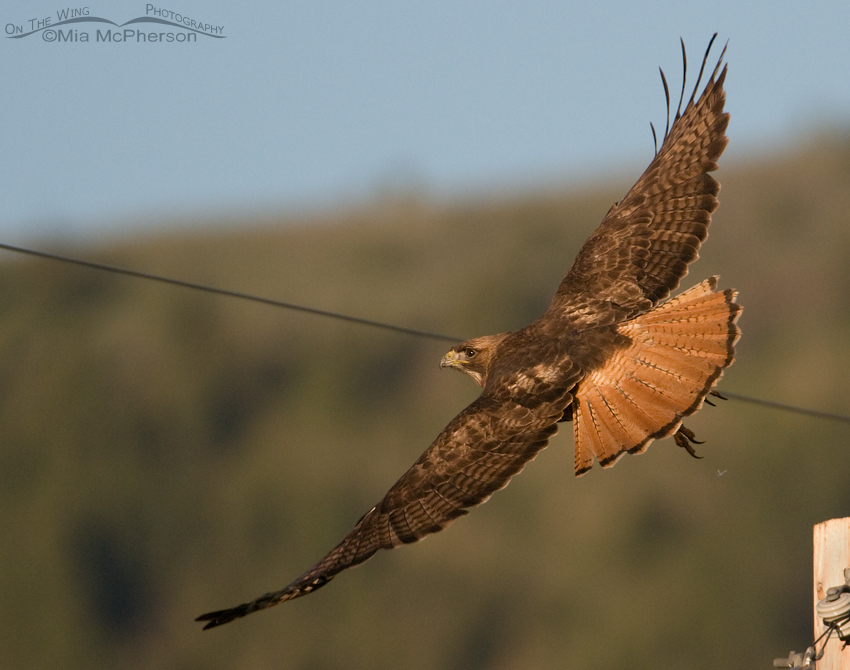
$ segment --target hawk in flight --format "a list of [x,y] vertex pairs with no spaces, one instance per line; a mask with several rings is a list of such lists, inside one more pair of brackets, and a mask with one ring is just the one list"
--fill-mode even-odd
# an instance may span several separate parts
[[198,616],[208,629],[316,590],[344,570],[364,562],[379,550],[411,543],[440,530],[503,487],[546,446],[561,421],[572,420],[575,443],[575,472],[580,476],[592,466],[594,457],[604,467],[613,465],[624,453],[642,453],[653,440],[671,436],[691,453],[695,436],[681,421],[699,409],[727,366],[733,362],[740,308],[733,290],[716,291],[715,276],[665,302],[696,259],[718,201],[719,183],[709,175],[727,144],[724,82],[727,70],[721,55],[700,96],[696,97],[711,47],[710,43],[691,97],[683,109],[684,85],[672,126],[669,122],[669,90],[661,72],[668,104],[668,129],[652,162],[624,199],[612,206],[603,221],[581,249],[543,316],[518,331],[476,338],[454,346],[440,364],[470,375],[484,389],[478,399],[454,418],[418,460],[325,558],[283,589],[236,607]]

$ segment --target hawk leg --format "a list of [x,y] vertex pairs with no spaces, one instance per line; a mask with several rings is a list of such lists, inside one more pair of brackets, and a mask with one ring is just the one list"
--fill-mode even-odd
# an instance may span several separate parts
[[702,444],[705,442],[697,440],[694,432],[683,425],[681,425],[673,437],[676,443],[679,447],[683,448],[693,457],[697,459],[704,458],[701,456],[697,455],[692,445],[693,444]]

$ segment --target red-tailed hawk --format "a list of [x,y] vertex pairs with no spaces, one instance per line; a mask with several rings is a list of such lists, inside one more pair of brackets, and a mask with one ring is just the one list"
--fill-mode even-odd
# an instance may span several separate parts
[[649,167],[622,201],[614,205],[582,249],[558,288],[549,308],[539,319],[521,330],[469,340],[452,348],[440,363],[467,373],[484,389],[478,399],[456,416],[418,460],[324,559],[283,589],[234,608],[212,612],[198,617],[209,629],[267,607],[311,593],[344,570],[364,562],[380,549],[390,549],[439,531],[508,483],[549,442],[561,420],[573,420],[576,475],[589,470],[595,457],[604,468],[626,453],[642,453],[653,440],[671,435],[688,451],[695,435],[680,423],[699,408],[727,366],[732,363],[739,331],[735,323],[740,312],[733,289],[715,292],[716,278],[710,278],[669,301],[663,302],[686,274],[688,264],[696,259],[718,201],[719,184],[709,175],[727,144],[723,52],[700,97],[695,99],[708,56],[707,50],[694,91],[683,110],[681,97],[674,121]]

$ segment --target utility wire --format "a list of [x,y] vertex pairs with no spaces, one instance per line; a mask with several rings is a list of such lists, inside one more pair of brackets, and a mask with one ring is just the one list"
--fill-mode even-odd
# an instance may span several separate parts
[[274,306],[318,315],[421,337],[458,342],[463,339],[401,326],[394,325],[330,311],[314,308],[196,283],[161,276],[143,272],[36,250],[0,243],[1,249],[90,268],[202,291],[251,301]]
[[[277,307],[303,312],[383,329],[410,335],[456,343],[465,338],[457,337],[415,329],[353,316],[327,310],[323,310],[244,293],[119,267],[21,247],[0,243],[0,249],[41,258],[114,273],[202,291],[209,293],[247,300]],[[729,392],[724,390],[723,395],[731,399],[771,408],[850,424],[850,416],[843,415],[814,410]]]
[[757,404],[770,408],[793,412],[824,419],[834,420],[846,423],[850,423],[850,416],[848,416],[799,407],[782,403],[755,398],[749,396],[728,392],[724,390],[722,394],[730,399]]

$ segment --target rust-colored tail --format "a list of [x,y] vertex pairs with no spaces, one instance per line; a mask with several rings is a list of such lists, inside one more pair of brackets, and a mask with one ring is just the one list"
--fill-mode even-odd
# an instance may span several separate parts
[[606,364],[583,379],[577,389],[573,405],[576,474],[581,475],[592,467],[593,455],[604,468],[613,465],[623,453],[642,453],[652,440],[672,435],[679,429],[683,417],[690,415],[700,408],[705,397],[734,358],[734,345],[741,333],[735,323],[742,309],[736,302],[736,292],[730,289],[714,293],[717,277],[712,277],[644,315],[623,323],[617,331],[631,339],[631,345],[617,352]]

